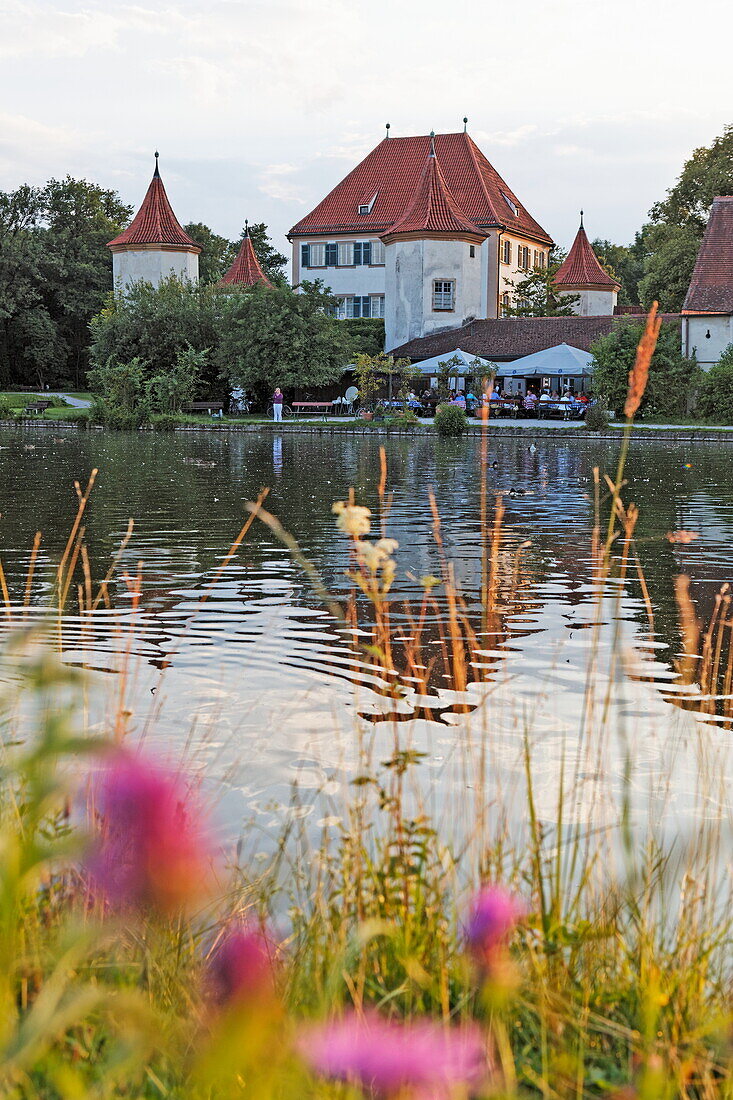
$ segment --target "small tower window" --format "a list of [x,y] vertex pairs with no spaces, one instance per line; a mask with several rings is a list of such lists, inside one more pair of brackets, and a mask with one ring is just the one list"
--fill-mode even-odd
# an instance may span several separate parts
[[455,307],[455,280],[433,280],[433,311],[454,311]]
[[475,246],[470,244],[469,248],[469,252],[470,258],[474,258],[475,256]]

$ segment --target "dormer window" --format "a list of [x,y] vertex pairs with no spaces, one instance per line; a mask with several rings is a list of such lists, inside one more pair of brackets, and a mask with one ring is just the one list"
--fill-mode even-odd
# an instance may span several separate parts
[[370,200],[366,203],[359,205],[358,210],[359,215],[365,216],[371,213],[378,194],[377,191]]
[[502,191],[501,193],[502,197],[516,218],[519,216],[519,209],[515,202],[506,194]]

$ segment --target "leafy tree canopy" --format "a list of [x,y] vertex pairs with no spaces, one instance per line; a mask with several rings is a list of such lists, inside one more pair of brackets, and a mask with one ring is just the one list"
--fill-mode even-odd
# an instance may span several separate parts
[[[681,352],[679,325],[663,324],[650,367],[647,386],[640,408],[640,418],[687,416],[690,412],[702,372],[694,359],[687,359]],[[643,323],[616,323],[611,333],[600,338],[590,347],[595,359],[594,389],[619,416],[623,408],[628,386],[629,375],[635,360],[637,346],[644,330]]]
[[504,283],[513,289],[512,304],[504,309],[504,315],[509,316],[543,317],[550,316],[569,316],[575,314],[579,296],[558,292],[554,284],[554,278],[567,253],[555,246],[550,253],[548,265],[544,268],[536,267],[524,278],[518,281],[504,279]]
[[247,291],[231,291],[221,296],[223,303],[219,333],[218,358],[221,373],[235,386],[262,397],[276,386],[289,390],[321,386],[337,380],[348,362],[350,347],[347,333],[330,313],[336,302],[320,281],[302,283],[298,294],[282,286],[267,288],[261,285]]

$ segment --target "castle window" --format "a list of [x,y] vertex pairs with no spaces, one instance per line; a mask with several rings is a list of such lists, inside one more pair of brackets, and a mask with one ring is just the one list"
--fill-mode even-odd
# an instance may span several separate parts
[[453,311],[455,307],[455,280],[433,280],[433,311]]
[[371,213],[378,194],[377,191],[373,196],[368,203],[358,205],[358,213],[363,216],[367,215]]
[[544,270],[546,261],[545,253],[542,250],[539,254],[539,267]]
[[519,210],[515,202],[507,195],[502,191],[501,193],[504,200],[516,218],[519,214]]
[[511,306],[511,297],[509,292],[504,292],[501,297],[501,311],[502,315],[507,316],[509,313]]
[[338,312],[339,319],[350,318],[367,318],[373,315],[371,311],[371,301],[369,296],[345,296],[341,301]]
[[325,260],[326,266],[336,266],[338,262],[338,247],[336,243],[327,243],[325,247]]
[[371,295],[371,317],[376,318],[384,318],[385,314],[384,310],[385,296],[383,295]]
[[353,266],[354,262],[354,247],[352,242],[342,242],[338,244],[338,266]]
[[353,247],[354,257],[353,261],[355,265],[369,265],[371,262],[371,241],[356,242]]
[[312,267],[325,267],[325,244],[321,243],[312,243],[308,246],[309,252],[309,262],[307,266]]
[[380,240],[375,240],[371,242],[371,265],[384,265],[385,261],[384,243]]
[[502,243],[502,253],[501,258],[503,263],[509,264],[511,263],[512,255],[512,245],[510,239],[505,239]]
[[518,267],[523,270],[528,270],[530,266],[530,249],[526,246],[520,246],[518,249]]
[[474,258],[475,256],[475,246],[470,244],[469,249],[469,254],[470,258]]

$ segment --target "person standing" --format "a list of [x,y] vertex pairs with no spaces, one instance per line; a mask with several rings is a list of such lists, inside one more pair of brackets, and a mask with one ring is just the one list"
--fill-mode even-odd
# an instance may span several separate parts
[[272,398],[273,404],[273,418],[276,423],[282,421],[283,400],[283,395],[280,388],[276,387]]

